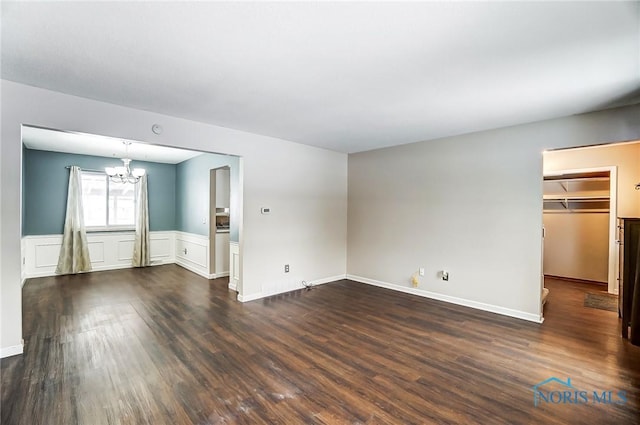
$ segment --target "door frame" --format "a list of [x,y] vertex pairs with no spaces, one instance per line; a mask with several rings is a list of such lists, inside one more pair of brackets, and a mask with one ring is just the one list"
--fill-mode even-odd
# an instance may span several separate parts
[[[215,269],[217,250],[216,244],[217,228],[216,222],[217,206],[216,193],[217,195],[217,181],[216,172],[219,170],[227,170],[231,171],[231,167],[228,165],[221,166],[209,169],[209,247],[208,272],[211,276],[214,274],[219,277],[223,277],[224,273],[221,274]],[[231,280],[232,267],[231,258],[228,265],[229,269],[229,275]],[[228,188],[229,194],[231,194],[231,183],[229,175]],[[226,246],[224,251],[229,252],[229,246]],[[231,205],[229,205],[229,209],[231,209]]]

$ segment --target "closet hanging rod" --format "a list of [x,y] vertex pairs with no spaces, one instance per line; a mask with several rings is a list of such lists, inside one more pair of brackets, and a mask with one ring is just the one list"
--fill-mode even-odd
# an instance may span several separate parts
[[586,214],[584,213],[591,214],[608,214],[611,212],[607,209],[606,211],[605,209],[599,210],[592,209],[588,210],[574,210],[570,209],[566,210],[553,210],[547,209],[542,211],[544,212],[542,213],[549,214]]
[[546,182],[602,182],[606,182],[610,181],[610,177],[591,177],[569,178],[556,178],[548,176],[545,176],[543,180]]
[[[94,172],[101,173],[105,173],[105,171],[103,168],[102,170],[90,169],[81,168],[82,171]],[[68,165],[64,167],[67,169],[69,169],[73,166]]]

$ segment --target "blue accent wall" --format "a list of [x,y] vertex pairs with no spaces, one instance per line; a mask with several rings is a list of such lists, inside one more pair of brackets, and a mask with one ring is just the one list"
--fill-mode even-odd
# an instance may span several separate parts
[[[105,167],[122,165],[120,159],[34,150],[23,148],[23,218],[22,235],[36,235],[63,234],[69,174],[68,165],[75,165],[85,169],[101,170]],[[133,161],[132,166],[146,169],[148,176],[149,218],[151,231],[167,231],[176,229],[176,165],[138,161]]]
[[209,235],[209,223],[203,223],[203,218],[208,217],[209,211],[209,194],[210,170],[226,166],[230,166],[230,206],[231,210],[230,233],[230,241],[238,242],[238,207],[239,179],[239,157],[211,154],[203,154],[196,157],[177,164],[176,177],[176,189],[177,197],[176,218],[177,230],[207,236]]

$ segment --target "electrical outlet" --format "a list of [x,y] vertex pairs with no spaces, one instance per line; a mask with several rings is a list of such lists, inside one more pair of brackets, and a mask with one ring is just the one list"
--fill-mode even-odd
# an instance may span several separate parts
[[289,273],[290,269],[289,265],[287,263],[284,267],[284,271],[285,273]]
[[425,276],[425,269],[423,268],[419,268],[419,275],[421,276]]
[[449,279],[449,272],[443,270],[441,273],[441,279],[444,281],[448,281]]

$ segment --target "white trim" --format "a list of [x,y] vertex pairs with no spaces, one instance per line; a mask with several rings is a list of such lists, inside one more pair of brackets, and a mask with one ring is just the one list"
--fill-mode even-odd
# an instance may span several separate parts
[[610,221],[609,226],[609,254],[608,277],[608,292],[612,294],[618,294],[618,280],[617,282],[619,259],[618,261],[619,249],[617,241],[618,236],[617,225],[618,214],[617,205],[617,189],[618,185],[617,166],[612,166],[610,169],[610,204],[609,217]]
[[[102,271],[115,270],[133,268],[133,266],[129,265],[120,265],[98,266],[92,265],[92,270],[88,272],[82,272],[77,274],[83,274]],[[54,276],[61,276],[54,272],[46,271],[36,272],[30,273],[26,279],[35,278]],[[161,265],[157,263],[156,264],[152,264],[152,266]]]
[[[305,288],[301,280],[298,284],[297,282],[294,287],[287,288],[283,289],[277,289],[274,291],[262,292],[262,299],[270,296],[277,295],[298,290]],[[343,274],[330,277],[307,281],[307,283],[313,286],[329,283],[344,279],[347,277]]]
[[238,292],[240,267],[239,262],[239,243],[234,241],[229,241],[229,289]]
[[[261,292],[253,294],[246,296],[239,294],[237,298],[239,302],[247,302],[269,297],[298,290],[306,288],[302,285],[302,281],[295,287],[282,290],[271,291],[266,293]],[[335,276],[313,280],[308,282],[311,286],[315,286],[335,282],[341,280],[347,279],[347,275],[342,274]]]
[[248,302],[260,299],[265,297],[260,293],[255,293],[257,294],[252,294],[244,296],[245,295],[239,294],[238,293],[237,300],[239,301],[245,303],[243,302]]
[[326,278],[318,279],[308,282],[310,284],[313,286],[321,285],[323,284],[336,282],[336,281],[348,279],[346,274],[339,274],[341,275],[337,275],[330,277]]
[[542,323],[542,316],[517,310],[507,308],[475,301],[432,292],[398,285],[358,276],[347,274],[345,278],[358,282],[397,291],[432,299],[481,310],[538,323]]
[[20,257],[21,267],[21,287],[23,287],[25,283],[27,278],[25,269],[26,269],[25,265],[26,261],[26,243],[25,238],[21,238],[20,245],[21,253]]
[[200,268],[189,263],[190,262],[181,261],[181,259],[177,258],[175,264],[188,270],[198,275],[207,279],[214,279],[216,275],[211,275],[207,273]]
[[0,348],[0,358],[4,358],[21,354],[23,353],[23,344],[19,344],[19,345],[10,346],[8,347]]

